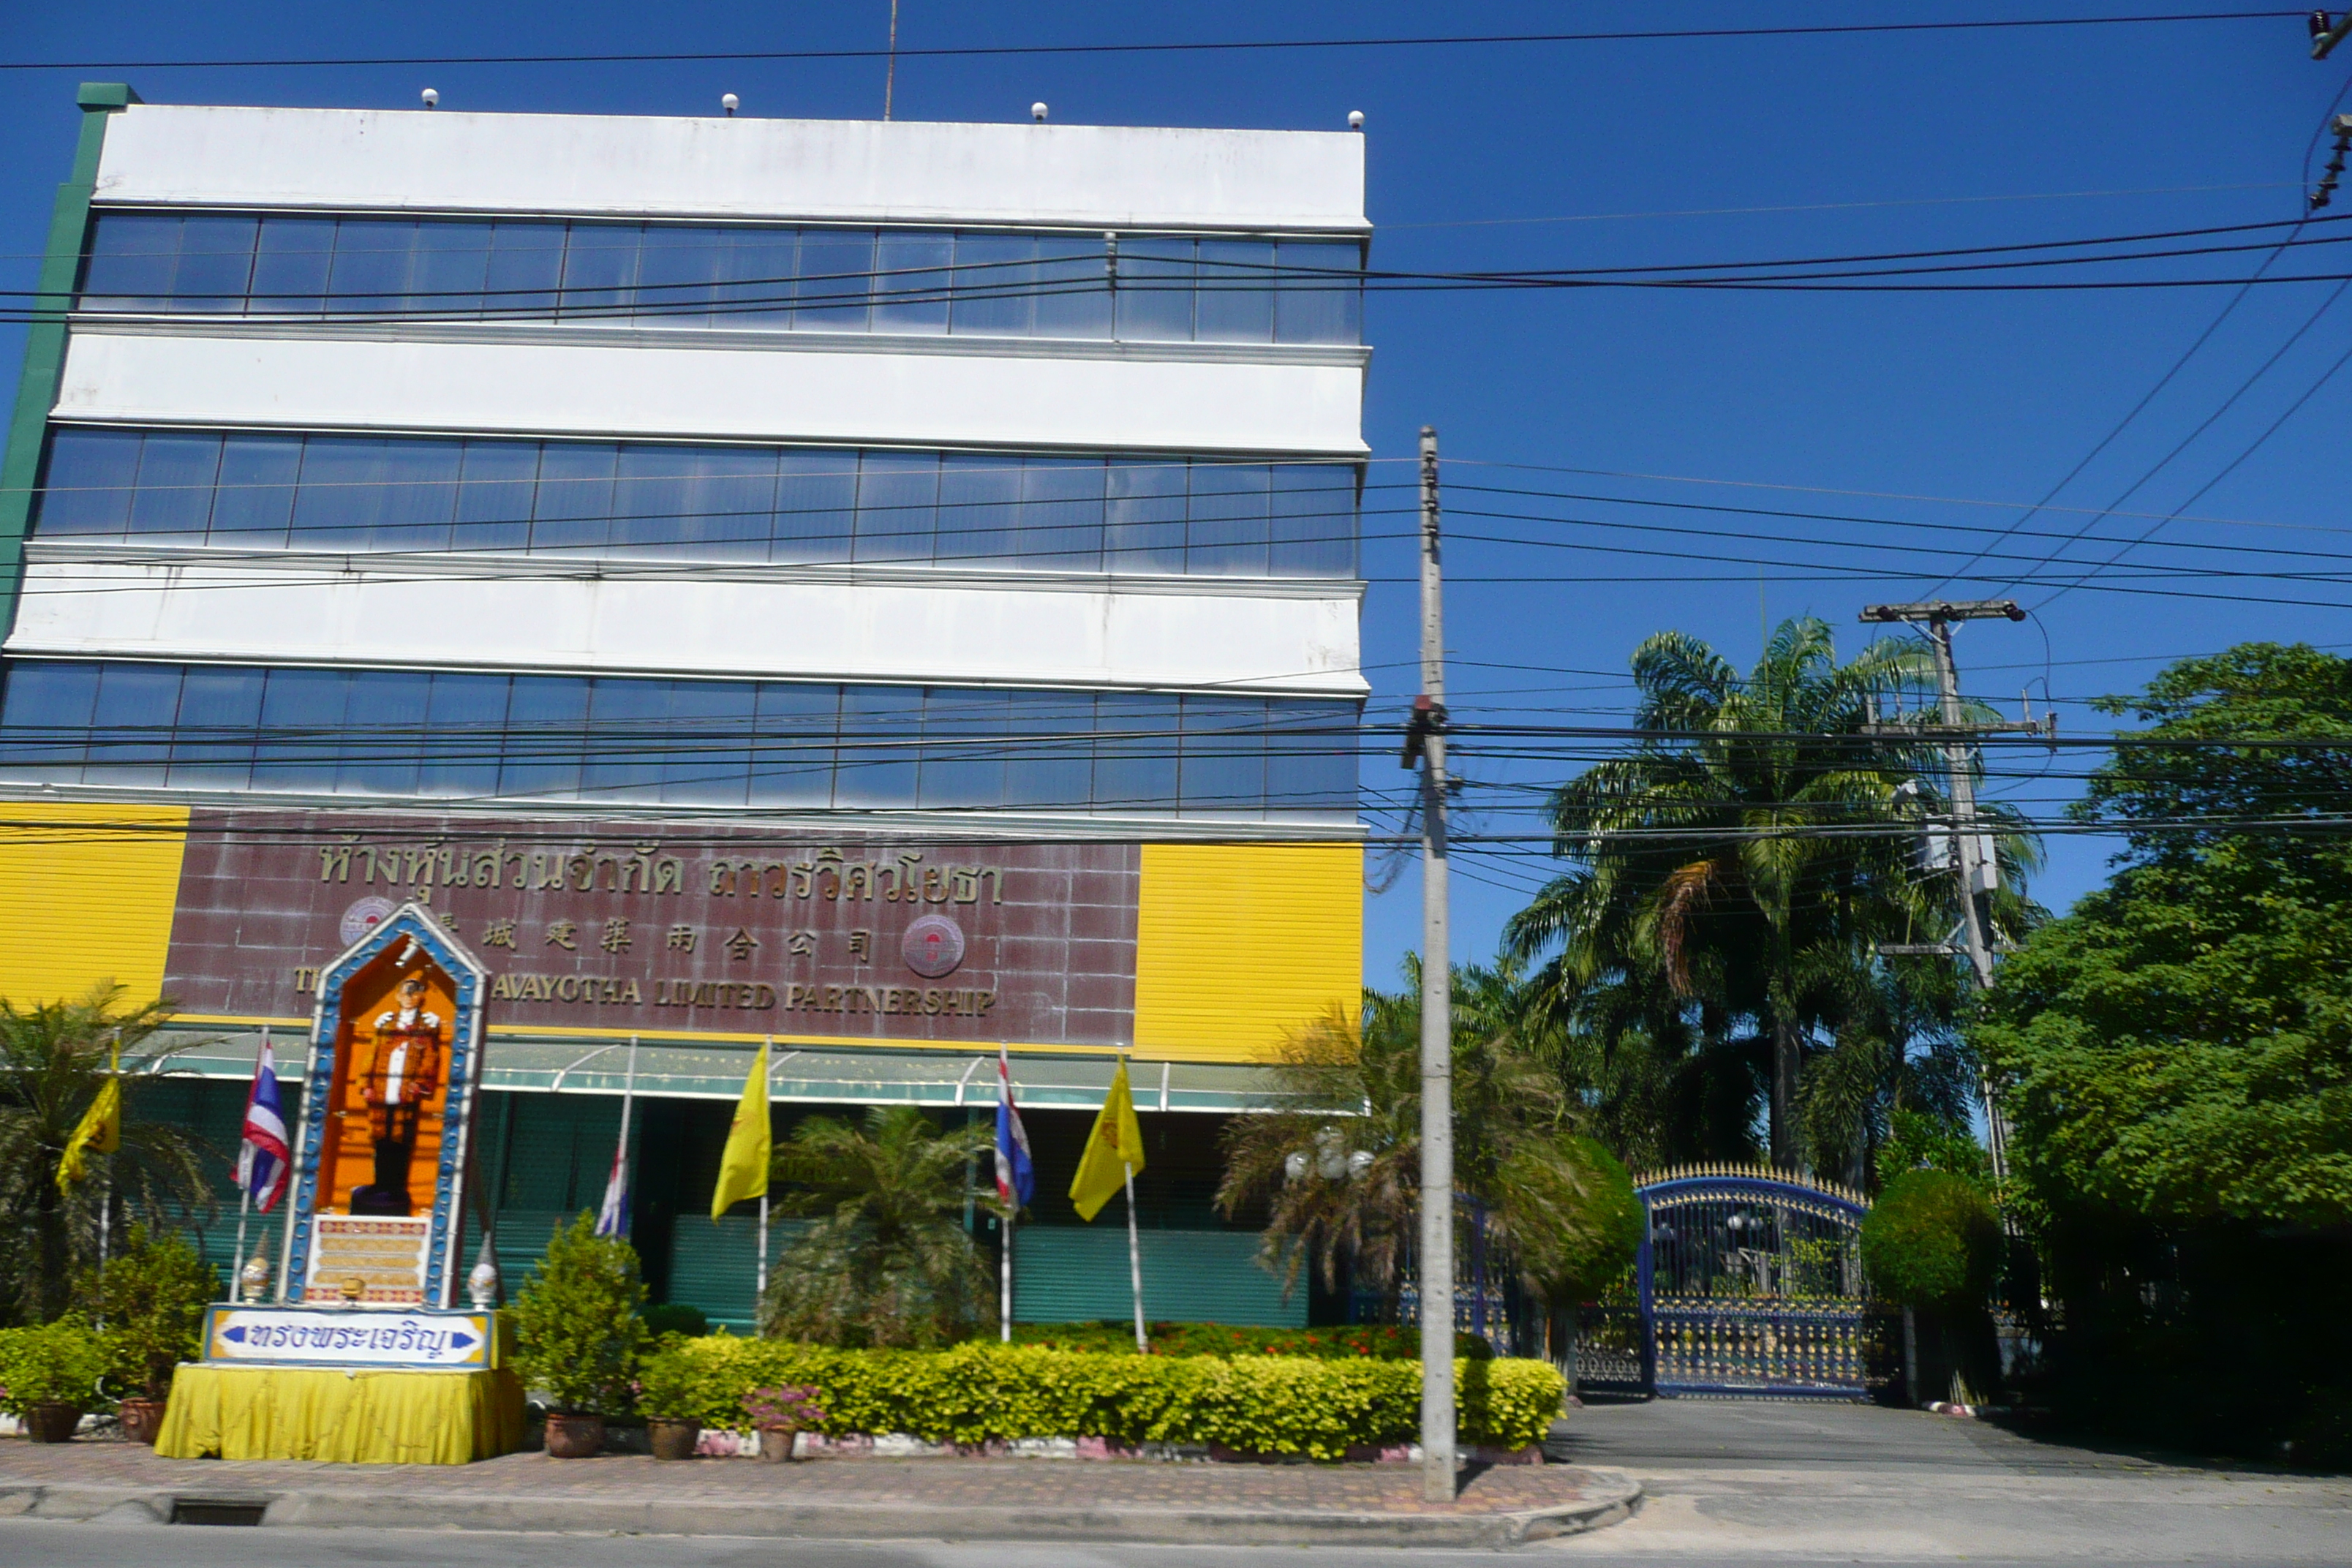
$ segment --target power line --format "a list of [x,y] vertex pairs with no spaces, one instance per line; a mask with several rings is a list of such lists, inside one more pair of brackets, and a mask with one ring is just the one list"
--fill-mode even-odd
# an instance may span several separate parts
[[[2315,208],[2305,205],[2278,249],[2263,260],[2245,287],[2227,300],[2222,308],[2141,398],[2135,403],[2123,417],[2042,496],[2042,500],[2011,524],[2011,530],[2017,529],[2053,500],[2129,427],[2192,360],[2248,297],[2256,279],[2265,275],[2292,240],[2301,233],[2304,224],[2313,218]],[[2182,450],[2189,442],[2184,441],[2116,500],[2118,505]],[[1983,557],[1981,552],[1949,575],[1933,586],[1925,596],[1929,598]],[[2288,342],[2291,346],[2334,301],[2336,294],[2331,294]],[[2225,409],[2275,362],[2277,354],[2235,392],[2224,405]],[[2340,89],[2327,116],[2321,117],[2320,125],[2324,129],[2336,104],[2341,102],[2346,89]],[[2307,172],[2310,152],[2307,147],[2304,162]],[[2201,426],[2189,439],[2192,439],[2207,426]],[[2315,130],[2312,145],[2315,147],[2318,133]],[[2340,283],[2336,293],[2340,294],[2343,287]]]
[[0,62],[0,70],[299,68],[414,65],[634,64],[708,61],[801,61],[1124,55],[1461,47],[1918,34],[2238,22],[2305,17],[2305,11],[2209,11],[2203,12],[1757,26],[1106,44],[1011,44],[920,47],[479,55],[442,55],[48,60]]
[[[2130,498],[2178,458],[2264,378],[2324,316],[2338,302],[2352,279],[2332,290],[2272,354],[2239,383],[2216,407],[2116,496],[2116,505]],[[2184,510],[2209,492],[2282,426],[2288,415],[2284,415],[2251,446],[2175,509]],[[2086,520],[2064,543],[2044,556],[2039,565],[2055,564],[2058,553],[2087,534],[2107,514],[2104,512]],[[2301,406],[2328,378],[2325,375],[2287,410],[2289,415]],[[2003,584],[2004,590],[2038,575],[2039,566]],[[2150,537],[2164,525],[2161,520],[2142,537]],[[2109,560],[2109,565],[2121,559],[2122,551]]]
[[[1138,291],[1213,292],[1258,289],[1264,283],[1321,281],[1346,288],[1360,279],[1389,280],[1562,279],[1858,265],[1868,262],[1931,260],[2129,245],[2345,223],[2352,214],[2036,241],[1895,251],[1571,268],[1501,268],[1443,271],[1323,267],[1224,257],[1199,258],[1187,264],[1207,275],[1172,276],[1150,268],[1164,258],[1142,255],[1139,271],[1119,277],[1121,289]],[[837,285],[1022,271],[1098,261],[1109,268],[1119,253],[1107,247],[1054,258],[954,261],[808,274],[646,282],[604,279],[594,283],[498,289],[388,289],[381,287],[278,290],[174,290],[161,298],[203,301],[365,299],[432,300],[554,297],[560,307],[565,293],[601,296],[621,293],[676,298],[696,289],[778,288],[797,283]],[[2073,264],[2076,261],[2147,259],[2269,248],[2272,244],[2340,244],[2333,235],[2309,240],[2284,240],[2248,246],[2213,246],[2101,258],[2052,258],[2046,265]],[[879,290],[886,303],[932,302],[938,290],[967,291],[955,283],[903,290]],[[979,300],[1027,297],[1037,286],[1020,279],[997,288],[983,285],[969,291]],[[863,292],[795,296],[780,301],[828,306],[866,297]],[[609,246],[565,244],[565,252],[636,252],[639,243],[634,238]],[[245,257],[253,254],[250,244],[229,250],[174,249],[170,257]],[[731,241],[715,238],[706,244],[667,247],[664,254],[719,249]],[[331,247],[269,251],[273,262],[293,255],[337,255]],[[108,262],[164,257],[166,252],[105,252]],[[86,286],[83,293],[104,300],[118,297],[114,290]],[[405,255],[396,249],[350,251],[354,257]],[[41,290],[5,289],[0,296],[40,297]],[[1058,280],[1093,285],[1093,279]]]
[[1699,209],[1677,209],[1519,217],[1384,222],[1379,226],[1381,233],[1443,228],[1504,226],[1701,216],[1748,216],[1998,203],[2214,193],[2302,188],[2303,181],[2214,185],[2185,185],[1990,195],[1904,198]]
[[[2183,504],[2191,504],[2218,485],[2277,433],[2279,429],[2352,360],[2352,351],[2347,351],[2321,374],[2279,416]],[[2048,595],[2034,606],[2036,610],[2077,589],[2092,585],[2092,575],[2113,569],[2131,550],[2146,542],[2165,524],[2159,521],[2137,540],[2129,542],[2104,563]]]

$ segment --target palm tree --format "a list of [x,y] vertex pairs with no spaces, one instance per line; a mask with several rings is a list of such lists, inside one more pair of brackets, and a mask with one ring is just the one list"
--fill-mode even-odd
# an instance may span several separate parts
[[986,1266],[962,1226],[967,1163],[990,1141],[990,1128],[979,1125],[942,1131],[915,1107],[870,1109],[856,1125],[822,1115],[803,1121],[775,1154],[772,1173],[789,1187],[782,1205],[786,1213],[814,1217],[781,1258],[763,1304],[763,1329],[772,1335],[851,1347],[924,1348],[970,1338],[995,1326],[994,1299]]
[[1829,994],[1828,1047],[1816,1052],[1805,1067],[1799,1105],[1801,1140],[1810,1167],[1864,1191],[1876,1187],[1874,1158],[1892,1136],[1895,1118],[1907,1111],[1966,1134],[1976,1077],[1973,1058],[1956,1026],[1964,1005],[1958,968],[1949,963],[1906,957],[1874,964],[1851,964],[1814,978],[1817,990]]
[[[1941,760],[1922,739],[1871,733],[1881,716],[1927,703],[1934,668],[1923,643],[1879,640],[1840,665],[1828,625],[1810,616],[1782,623],[1746,677],[1700,640],[1672,631],[1647,638],[1632,659],[1644,737],[1631,753],[1596,765],[1553,794],[1554,852],[1571,862],[1507,928],[1509,949],[1522,959],[1558,950],[1540,977],[1551,1007],[1588,1027],[1641,1017],[1653,1042],[1675,1021],[1698,1026],[1688,1037],[1667,1041],[1649,1077],[1711,1052],[1727,1069],[1748,1055],[1737,1030],[1745,1023],[1760,1047],[1772,1163],[1794,1170],[1805,1153],[1798,1122],[1807,1043],[1846,1016],[1884,942],[1919,943],[1941,938],[1958,910],[1949,877],[1919,868],[1916,850],[1942,805]],[[2032,849],[2015,828],[1996,832],[1998,852],[2013,882]]]
[[[1420,1211],[1420,976],[1418,960],[1408,958],[1401,993],[1366,991],[1359,1022],[1332,1014],[1287,1040],[1275,1071],[1288,1105],[1237,1119],[1226,1131],[1226,1166],[1216,1201],[1228,1216],[1262,1202],[1270,1210],[1260,1260],[1292,1282],[1310,1262],[1334,1289],[1344,1276],[1380,1289],[1398,1286],[1417,1238]],[[1515,969],[1458,970],[1453,979],[1454,1177],[1465,1224],[1475,1205],[1490,1242],[1536,1298],[1552,1304],[1575,1300],[1622,1271],[1638,1240],[1640,1221],[1628,1177],[1604,1149],[1578,1133],[1576,1114],[1557,1074],[1515,1032],[1528,1010]]]
[[[215,1152],[186,1130],[138,1114],[144,1097],[172,1057],[197,1042],[161,1046],[152,1037],[173,1012],[167,1001],[126,1006],[122,986],[102,983],[79,1001],[45,1003],[23,1009],[0,999],[0,1311],[47,1322],[66,1310],[73,1278],[96,1263],[107,1202],[115,1215],[157,1226],[210,1202],[203,1165]],[[68,1142],[110,1075],[110,1060],[121,1055],[123,1101],[118,1150],[87,1156],[88,1178],[61,1192],[56,1175]]]

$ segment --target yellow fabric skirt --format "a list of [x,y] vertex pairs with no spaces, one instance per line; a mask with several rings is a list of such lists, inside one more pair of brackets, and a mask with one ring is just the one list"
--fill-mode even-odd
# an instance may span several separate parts
[[463,1464],[511,1452],[521,1443],[525,1391],[512,1371],[415,1371],[184,1364],[176,1370],[155,1452],[176,1458],[294,1459],[352,1463]]

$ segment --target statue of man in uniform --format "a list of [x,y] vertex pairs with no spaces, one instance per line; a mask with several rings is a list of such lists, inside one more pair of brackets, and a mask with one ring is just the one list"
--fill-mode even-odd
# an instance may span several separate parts
[[407,1216],[413,1212],[409,1193],[409,1170],[421,1113],[439,1087],[445,1060],[441,1017],[425,1007],[426,989],[423,976],[412,973],[399,982],[394,1004],[373,1020],[373,1038],[353,1063],[369,1120],[373,1153],[373,1183],[352,1190],[352,1214]]

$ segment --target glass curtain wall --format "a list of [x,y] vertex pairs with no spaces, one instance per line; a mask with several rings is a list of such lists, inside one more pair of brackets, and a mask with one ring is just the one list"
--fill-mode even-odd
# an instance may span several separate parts
[[1364,247],[1358,240],[1275,237],[1079,236],[885,228],[709,226],[687,225],[101,211],[91,224],[79,308],[90,311],[324,317],[415,321],[548,321],[783,331],[1281,344],[1360,344]]
[[190,432],[68,426],[53,430],[34,525],[36,537],[273,551],[551,553],[626,561],[667,559],[804,564],[863,562],[1023,571],[1351,578],[1356,569],[1358,464],[1290,463],[580,442]]
[[1354,820],[1358,704],[1286,698],[471,673],[15,659],[0,682],[0,780],[15,783],[223,792],[828,809],[1003,810],[1312,823]]

